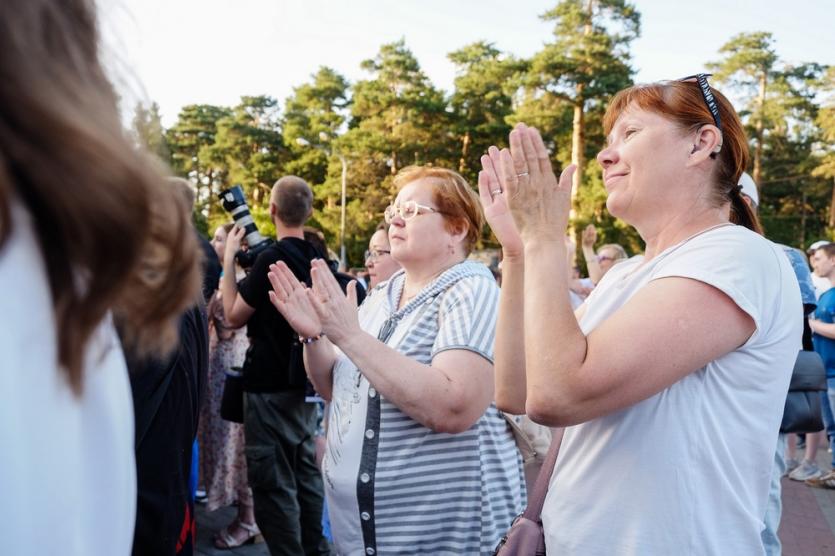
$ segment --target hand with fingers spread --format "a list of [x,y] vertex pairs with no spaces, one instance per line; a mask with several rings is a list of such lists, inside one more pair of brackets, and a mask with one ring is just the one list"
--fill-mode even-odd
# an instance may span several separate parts
[[321,323],[321,329],[333,343],[339,346],[341,342],[355,334],[362,333],[359,323],[357,305],[356,281],[351,281],[347,288],[347,293],[343,293],[331,270],[323,260],[318,259],[311,262],[311,275],[314,289],[308,291],[308,297]]
[[505,164],[512,164],[509,151],[504,148],[501,152],[496,146],[491,146],[488,150],[488,154],[481,156],[482,171],[479,172],[478,181],[479,195],[486,219],[497,238],[503,249],[505,257],[510,258],[520,255],[523,250],[522,241],[509,208],[504,175],[502,171],[503,159]]
[[515,127],[510,136],[509,161],[506,155],[502,154],[502,170],[510,207],[515,222],[524,243],[536,238],[547,237],[551,239],[562,241],[567,226],[571,204],[571,179],[576,166],[570,165],[564,170],[558,181],[553,171],[547,150],[538,131],[520,123]]
[[322,331],[322,325],[309,297],[310,290],[305,284],[301,283],[282,260],[271,266],[268,278],[274,290],[268,293],[270,300],[299,336],[310,338],[318,336]]

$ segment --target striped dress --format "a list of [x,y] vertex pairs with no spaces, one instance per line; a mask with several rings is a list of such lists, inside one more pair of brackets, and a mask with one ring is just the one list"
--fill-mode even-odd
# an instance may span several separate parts
[[[469,430],[458,434],[437,433],[419,424],[378,393],[351,361],[341,353],[334,369],[334,390],[323,471],[335,546],[339,555],[410,554],[457,555],[491,554],[496,544],[525,503],[522,463],[509,428],[493,404]],[[360,325],[399,352],[428,365],[436,354],[449,349],[471,350],[492,362],[498,292],[493,276],[482,264],[466,261],[447,270],[400,310],[396,310],[405,279],[402,271],[378,287],[360,309]]]

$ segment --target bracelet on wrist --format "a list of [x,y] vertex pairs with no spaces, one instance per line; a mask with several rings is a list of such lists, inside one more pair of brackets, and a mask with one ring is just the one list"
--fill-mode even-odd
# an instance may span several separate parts
[[304,337],[300,335],[298,339],[301,344],[311,344],[319,340],[326,335],[324,331],[319,334],[319,335],[311,337]]

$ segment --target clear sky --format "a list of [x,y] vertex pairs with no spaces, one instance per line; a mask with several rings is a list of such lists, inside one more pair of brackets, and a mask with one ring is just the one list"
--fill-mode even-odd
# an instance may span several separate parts
[[[522,57],[535,53],[551,36],[552,26],[537,17],[557,3],[553,0],[124,0],[99,0],[107,63],[128,108],[138,100],[160,104],[165,125],[172,125],[181,106],[196,103],[234,105],[242,95],[268,94],[282,101],[322,65],[332,67],[352,81],[368,76],[358,67],[361,61],[375,56],[381,44],[404,38],[430,79],[440,88],[451,91],[455,71],[446,54],[476,40],[489,40],[501,49]],[[631,48],[638,82],[674,78],[702,71],[706,62],[718,59],[718,48],[737,32],[770,31],[775,35],[778,54],[788,62],[812,61],[835,65],[835,0],[636,0],[642,19],[642,35]]]

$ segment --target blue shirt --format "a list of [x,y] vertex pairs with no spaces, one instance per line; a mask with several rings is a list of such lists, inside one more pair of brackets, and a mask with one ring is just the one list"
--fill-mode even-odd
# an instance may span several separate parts
[[812,305],[816,304],[816,299],[815,288],[807,261],[806,257],[802,252],[795,248],[790,247],[780,244],[791,263],[794,271],[797,277],[801,292],[802,301],[804,305]]
[[[813,340],[815,351],[822,357],[827,373],[827,378],[835,378],[835,340],[813,333]],[[835,322],[835,288],[831,288],[822,295],[818,301],[817,309],[814,314],[816,319],[826,323],[831,323]]]

